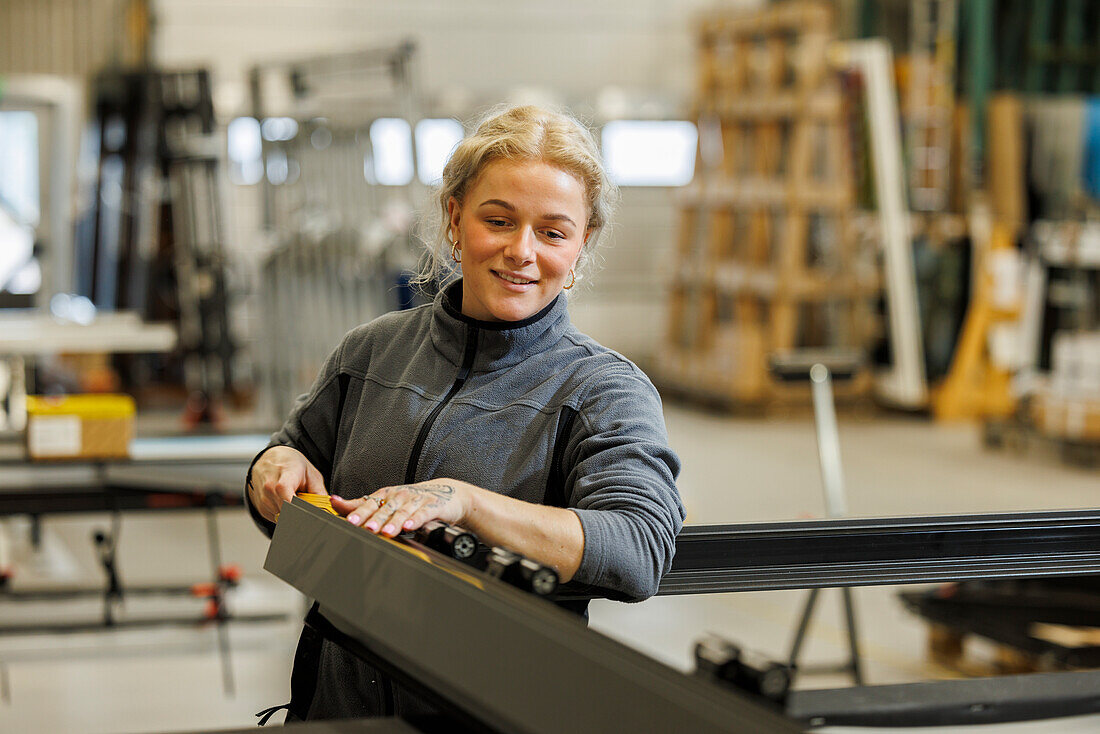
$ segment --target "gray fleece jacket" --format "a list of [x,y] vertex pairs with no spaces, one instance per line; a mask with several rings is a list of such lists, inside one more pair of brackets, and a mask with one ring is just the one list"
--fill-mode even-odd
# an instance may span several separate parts
[[[431,304],[383,316],[348,333],[323,366],[311,390],[299,400],[270,445],[288,445],[302,451],[323,476],[329,493],[356,498],[383,487],[447,476],[526,501],[570,508],[580,518],[586,542],[574,583],[622,600],[641,600],[654,594],[664,573],[670,568],[684,512],[675,484],[681,463],[668,445],[660,399],[651,382],[633,363],[577,331],[568,318],[566,297],[559,296],[541,312],[521,322],[480,322],[461,314],[461,282],[456,282],[440,293]],[[270,535],[274,528],[250,507],[254,519]]]

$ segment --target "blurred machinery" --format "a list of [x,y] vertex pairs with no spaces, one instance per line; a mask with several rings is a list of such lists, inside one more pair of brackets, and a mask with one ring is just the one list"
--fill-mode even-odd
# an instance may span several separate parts
[[[1019,344],[1019,368],[1013,379],[1014,394],[1021,399],[1020,421],[1035,428],[1038,434],[1057,443],[1066,458],[1092,464],[1100,462],[1100,224],[1043,220],[1032,226],[1027,241],[1027,258]],[[994,445],[1027,443],[1019,425],[992,423],[987,425],[986,441]]]
[[261,267],[259,293],[262,332],[257,350],[267,416],[279,421],[288,412],[294,396],[308,387],[324,359],[348,330],[390,310],[410,306],[415,298],[407,283],[417,261],[413,214],[427,190],[414,174],[401,181],[378,181],[374,160],[386,150],[375,151],[371,137],[372,123],[382,119],[408,132],[415,160],[415,137],[410,134],[420,115],[415,82],[413,44],[403,43],[391,47],[255,66],[250,73],[253,115],[260,122],[263,172],[263,221],[275,244]]
[[[26,417],[25,394],[46,389],[59,371],[60,356],[114,353],[161,353],[173,350],[177,334],[172,326],[143,324],[140,313],[99,312],[88,298],[70,295],[74,288],[74,235],[73,198],[78,142],[85,98],[77,83],[50,76],[15,76],[6,78],[0,110],[7,120],[19,119],[21,131],[7,140],[20,149],[23,158],[14,160],[15,151],[6,146],[0,155],[8,156],[0,204],[12,226],[1,234],[7,287],[23,280],[22,286],[0,294],[5,309],[0,314],[0,433],[23,430]],[[79,390],[83,387],[74,383],[69,388]]]
[[77,292],[89,297],[99,309],[131,309],[152,320],[178,323],[180,339],[178,351],[168,358],[118,360],[124,385],[136,389],[155,381],[183,386],[190,396],[189,421],[212,420],[222,395],[233,387],[235,347],[229,330],[223,203],[220,174],[222,139],[216,130],[209,75],[205,70],[170,72],[103,72],[95,83],[95,194],[78,227],[76,252]]

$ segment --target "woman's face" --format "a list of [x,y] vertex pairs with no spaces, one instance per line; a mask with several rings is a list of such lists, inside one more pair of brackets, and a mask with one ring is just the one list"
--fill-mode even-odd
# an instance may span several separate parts
[[453,198],[448,203],[452,241],[457,235],[462,266],[462,313],[470,317],[487,321],[518,321],[534,315],[550,303],[571,280],[570,271],[575,265],[590,232],[585,228],[588,219],[583,186],[577,178],[561,169],[543,162],[498,160],[488,164],[466,194],[462,203]]

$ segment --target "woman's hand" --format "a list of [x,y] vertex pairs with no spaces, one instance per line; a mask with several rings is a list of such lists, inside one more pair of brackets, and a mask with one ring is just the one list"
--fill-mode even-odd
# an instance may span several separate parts
[[352,523],[377,534],[393,537],[400,533],[415,530],[433,519],[454,524],[461,524],[469,512],[473,492],[477,489],[467,483],[449,479],[436,479],[414,484],[384,487],[371,494],[357,499],[347,500],[334,495],[332,499],[333,508]]
[[283,502],[292,500],[296,492],[304,491],[327,496],[322,475],[308,460],[302,453],[288,446],[276,446],[266,450],[252,468],[250,478],[250,497],[253,504],[264,518],[273,522],[280,509]]

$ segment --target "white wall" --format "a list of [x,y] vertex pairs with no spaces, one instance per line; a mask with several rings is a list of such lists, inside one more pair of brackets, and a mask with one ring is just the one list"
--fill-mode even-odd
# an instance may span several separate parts
[[[624,116],[673,117],[685,115],[695,87],[694,21],[701,11],[718,6],[752,7],[762,0],[715,2],[711,0],[466,0],[460,1],[400,0],[160,0],[156,9],[155,59],[165,67],[208,66],[214,73],[216,106],[224,119],[249,112],[245,72],[255,62],[285,61],[330,52],[355,50],[410,38],[417,45],[416,68],[425,114],[455,115],[467,120],[485,105],[520,98],[537,90],[552,101],[568,105],[584,118],[597,121],[608,117],[608,99],[625,100],[618,112]],[[676,212],[670,189],[624,189],[614,237],[603,254],[604,268],[577,297],[573,315],[579,326],[604,343],[643,362],[659,344],[663,334],[666,273],[674,244]],[[241,251],[258,257],[269,244],[260,231],[256,189],[231,187],[233,239]]]
[[[457,90],[498,99],[514,87],[543,86],[559,92],[567,103],[591,98],[608,85],[666,92],[686,100],[694,79],[692,25],[699,11],[717,4],[711,0],[293,0],[160,0],[156,6],[155,56],[161,64],[208,64],[227,82],[240,78],[241,71],[256,61],[284,60],[326,52],[357,49],[409,38],[418,44],[422,89],[429,98]],[[719,5],[758,6],[761,0],[743,0]]]

